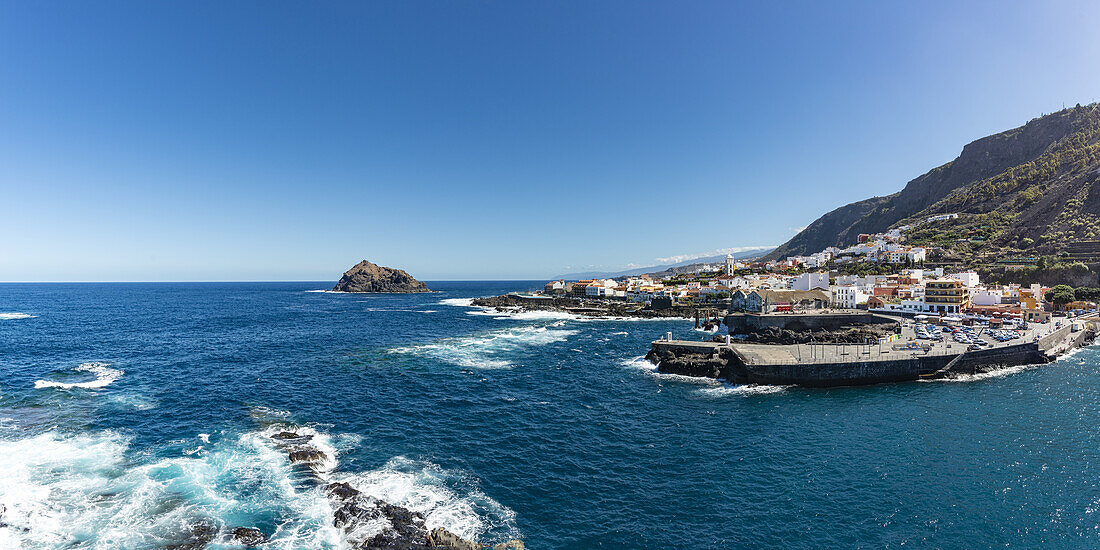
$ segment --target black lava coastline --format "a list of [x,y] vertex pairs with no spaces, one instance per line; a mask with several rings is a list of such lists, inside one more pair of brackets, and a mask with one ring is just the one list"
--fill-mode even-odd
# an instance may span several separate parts
[[696,306],[677,306],[661,309],[652,309],[633,302],[590,299],[574,297],[528,297],[509,294],[500,296],[477,298],[472,301],[473,306],[491,308],[503,313],[512,313],[524,311],[550,311],[568,313],[586,317],[663,318],[690,318],[695,314]]

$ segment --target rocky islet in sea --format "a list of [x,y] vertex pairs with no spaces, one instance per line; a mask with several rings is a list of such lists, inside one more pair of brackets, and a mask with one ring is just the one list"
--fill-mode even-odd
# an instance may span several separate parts
[[332,290],[340,292],[369,293],[411,293],[430,292],[426,284],[416,279],[403,270],[379,266],[367,260],[363,260],[345,272]]

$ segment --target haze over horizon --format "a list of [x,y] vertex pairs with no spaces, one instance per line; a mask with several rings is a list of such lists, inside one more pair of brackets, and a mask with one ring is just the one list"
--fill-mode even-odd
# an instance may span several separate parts
[[1100,4],[1068,1],[1055,3],[937,2],[914,6],[860,2],[790,7],[712,2],[670,5],[624,3],[334,3],[318,6],[284,2],[194,3],[0,3],[0,180],[0,281],[332,280],[361,259],[404,269],[421,280],[549,278],[566,272],[623,269],[680,261],[742,247],[779,245],[822,214],[849,202],[895,192],[909,180],[954,158],[966,143],[1068,106],[1099,101]]

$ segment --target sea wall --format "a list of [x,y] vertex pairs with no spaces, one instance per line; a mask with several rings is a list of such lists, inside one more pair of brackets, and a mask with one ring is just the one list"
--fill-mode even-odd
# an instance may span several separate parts
[[796,385],[819,387],[850,385],[859,385],[918,380],[924,374],[945,375],[980,372],[1008,366],[1045,363],[1049,360],[1034,342],[1003,347],[965,352],[956,362],[950,363],[959,355],[915,355],[905,359],[783,364],[747,364],[735,353],[734,360],[726,370],[731,381],[741,383]]
[[1069,324],[1039,339],[1038,343],[1039,349],[1044,351],[1050,349],[1059,343],[1063,342],[1070,332],[1071,327]]
[[[656,364],[659,371],[666,373],[728,380],[735,383],[808,386],[813,387],[847,386],[919,380],[924,376],[940,377],[955,374],[970,374],[1010,366],[1047,363],[1049,359],[1037,341],[955,354],[925,355],[917,354],[904,358],[882,359],[859,361],[770,363],[748,361],[738,353],[737,346],[711,342],[669,341],[660,340],[653,343],[647,359]],[[1070,346],[1084,345],[1095,335],[1091,332],[1074,333]],[[1056,346],[1070,341],[1068,327],[1066,332],[1059,331],[1051,336],[1062,340],[1049,340]]]

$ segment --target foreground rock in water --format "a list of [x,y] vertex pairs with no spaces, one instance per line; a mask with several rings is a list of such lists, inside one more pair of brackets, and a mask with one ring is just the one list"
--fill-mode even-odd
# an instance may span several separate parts
[[430,292],[425,283],[417,280],[403,270],[378,266],[366,260],[364,260],[344,273],[344,274],[332,290],[344,292],[379,293],[407,293]]
[[[351,547],[358,550],[429,550],[433,549],[454,550],[524,550],[523,541],[515,541],[489,546],[464,539],[442,528],[428,530],[423,515],[363,493],[348,483],[338,482],[325,484],[323,488],[333,509],[333,525],[343,530]],[[317,482],[325,478],[318,469],[328,456],[309,444],[312,435],[283,430],[270,436],[277,446],[287,451],[290,464],[303,465]],[[259,545],[266,541],[266,536],[257,529],[239,528],[233,532],[235,540],[247,546]]]
[[717,379],[726,376],[726,369],[732,359],[732,351],[726,350],[708,355],[701,353],[683,352],[677,353],[670,350],[665,350],[660,353],[652,349],[645,358],[650,362],[656,364],[658,372],[669,374]]
[[[426,529],[424,517],[420,514],[362,493],[347,483],[333,483],[324,487],[335,509],[333,525],[343,529],[352,547],[357,549],[384,550],[421,550],[440,549],[463,550],[480,550],[481,546],[440,528],[430,531]],[[367,538],[356,538],[359,528],[367,524],[382,525],[382,530]]]
[[267,542],[267,537],[263,532],[255,528],[237,527],[233,532],[233,538],[235,541],[248,547],[252,547],[260,545]]

